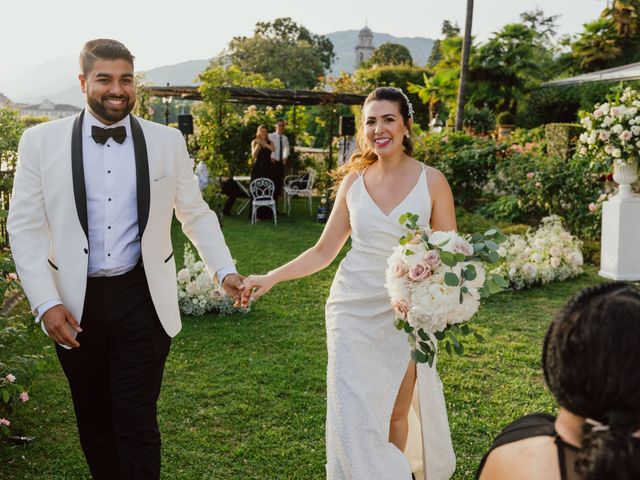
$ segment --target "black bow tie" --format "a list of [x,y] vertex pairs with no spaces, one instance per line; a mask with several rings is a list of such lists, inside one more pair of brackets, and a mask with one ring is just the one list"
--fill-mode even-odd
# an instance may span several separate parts
[[111,128],[102,128],[94,125],[92,128],[92,135],[91,135],[95,142],[104,145],[109,138],[111,137],[120,144],[122,144],[126,138],[126,128],[122,126]]

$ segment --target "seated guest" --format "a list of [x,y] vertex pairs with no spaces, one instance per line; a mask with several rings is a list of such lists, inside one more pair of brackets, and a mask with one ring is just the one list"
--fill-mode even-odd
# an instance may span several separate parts
[[557,418],[544,414],[528,415],[517,420],[503,430],[481,462],[476,478],[480,480],[520,479],[535,480],[640,480],[640,290],[624,283],[614,282],[589,288],[575,295],[557,316],[548,329],[543,348],[542,362],[547,385],[560,407]]
[[220,179],[221,193],[227,196],[227,199],[223,208],[224,215],[229,215],[232,213],[232,209],[236,199],[239,198],[250,198],[246,191],[239,185],[237,181],[230,177],[221,177]]

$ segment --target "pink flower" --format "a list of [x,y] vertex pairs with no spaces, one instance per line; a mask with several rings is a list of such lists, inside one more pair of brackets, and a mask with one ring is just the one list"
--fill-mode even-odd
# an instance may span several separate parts
[[399,318],[406,320],[410,307],[407,301],[403,299],[400,300],[395,302],[393,306],[394,310]]
[[601,130],[598,135],[598,138],[602,141],[606,141],[610,138],[610,134],[609,131],[603,130]]
[[588,206],[588,208],[590,212],[594,212],[597,208],[596,204],[592,202]]
[[14,383],[16,379],[16,377],[12,374],[10,373],[5,376],[6,380],[10,383]]
[[453,251],[456,253],[461,253],[465,255],[466,256],[472,256],[474,252],[472,247],[470,243],[463,239],[457,239],[457,240],[453,247]]
[[535,173],[533,172],[528,172],[527,174],[527,178],[529,179],[533,179],[535,177]]
[[10,421],[4,418],[0,418],[0,426],[7,426],[7,427],[11,425]]
[[29,400],[29,396],[27,392],[21,392],[19,395],[19,399],[24,403],[25,403]]
[[422,281],[432,275],[431,267],[425,262],[421,261],[409,270],[408,276],[411,281],[418,282]]
[[426,252],[424,259],[426,263],[430,266],[432,271],[436,270],[440,265],[440,257],[438,251],[434,250],[430,250]]
[[630,131],[626,130],[624,130],[619,136],[619,138],[623,141],[627,141],[631,140],[632,136],[632,134]]
[[408,269],[404,262],[399,262],[394,265],[393,272],[394,270],[394,275],[399,278],[404,276],[408,271]]
[[18,277],[16,273],[14,272],[12,272],[8,274],[8,278],[11,280],[16,281],[18,280]]

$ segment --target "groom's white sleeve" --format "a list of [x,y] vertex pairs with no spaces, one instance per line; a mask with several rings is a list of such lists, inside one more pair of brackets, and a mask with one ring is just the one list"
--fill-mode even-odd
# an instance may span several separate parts
[[226,244],[216,215],[209,207],[202,197],[197,176],[194,173],[194,161],[189,157],[184,139],[179,131],[175,129],[170,130],[176,137],[177,172],[175,204],[175,211],[177,219],[181,222],[183,232],[194,244],[210,275],[237,273],[232,257]]
[[22,286],[34,313],[39,305],[60,297],[48,265],[48,254],[50,246],[50,231],[45,212],[39,160],[32,129],[28,129],[23,132],[19,145],[17,162],[7,224],[11,250]]

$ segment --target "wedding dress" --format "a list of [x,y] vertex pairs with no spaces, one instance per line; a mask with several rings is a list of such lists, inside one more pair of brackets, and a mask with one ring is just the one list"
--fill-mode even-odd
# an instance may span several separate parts
[[394,315],[385,286],[386,260],[406,230],[397,222],[402,213],[411,212],[419,215],[419,224],[430,223],[431,201],[426,178],[427,172],[425,167],[412,190],[387,216],[366,191],[363,171],[346,194],[351,226],[351,248],[341,263],[334,279],[326,306],[326,327],[328,350],[326,438],[327,458],[327,480],[411,480],[412,471],[418,480],[448,480],[456,468],[442,387],[435,365],[431,368],[425,364],[417,364],[417,381],[410,414],[410,430],[408,444],[404,453],[388,441],[390,420],[400,385],[410,361],[410,349],[406,333],[398,331],[393,324]]

